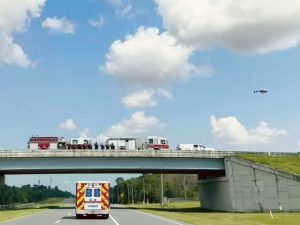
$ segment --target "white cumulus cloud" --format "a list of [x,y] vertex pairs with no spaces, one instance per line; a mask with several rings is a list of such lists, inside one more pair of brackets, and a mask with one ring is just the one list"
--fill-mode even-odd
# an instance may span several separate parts
[[105,143],[105,141],[110,137],[104,136],[106,135],[101,134],[97,136],[93,136],[90,134],[90,130],[88,128],[84,128],[79,134],[80,138],[87,138],[91,139],[92,142]]
[[115,10],[116,15],[121,17],[125,17],[129,16],[129,15],[132,10],[132,4],[130,0],[107,0],[107,2],[116,8],[116,12]]
[[236,145],[264,144],[271,143],[274,137],[288,135],[288,131],[281,129],[281,130],[270,127],[266,122],[262,121],[256,128],[252,129],[247,129],[244,125],[239,122],[237,118],[233,117],[226,117],[217,119],[216,117],[212,116],[210,118],[210,122],[212,129],[212,133],[214,137],[225,142],[229,144]]
[[139,27],[137,31],[134,35],[128,35],[125,41],[118,40],[112,43],[110,50],[106,55],[106,60],[104,68],[107,73],[127,84],[135,85],[139,84],[153,86],[160,86],[173,80],[186,79],[193,76],[195,66],[189,63],[188,60],[192,53],[190,48],[177,44],[176,39],[166,33],[159,33],[159,29],[154,27],[150,28]]
[[148,90],[144,89],[144,90],[136,92],[132,94],[126,96],[122,99],[122,103],[127,107],[133,108],[136,107],[148,107],[155,106],[157,103],[154,98],[154,93],[152,90]]
[[150,131],[151,129],[161,127],[162,125],[159,119],[153,116],[146,116],[144,112],[143,111],[139,111],[134,113],[133,113],[129,119],[126,119],[119,123],[110,127],[104,134],[105,136],[114,137],[128,136],[133,135],[137,135]]
[[278,50],[283,50],[298,45],[300,41],[300,0],[251,0],[187,0],[179,0],[175,1],[171,0],[155,0],[158,6],[158,10],[163,19],[164,27],[181,42],[189,46],[200,48],[205,48],[215,46],[222,46],[239,52],[254,53],[267,53]]
[[104,24],[104,17],[102,15],[98,15],[97,18],[92,19],[88,21],[91,26],[97,28],[101,28]]
[[75,33],[76,25],[71,21],[65,18],[49,17],[42,22],[42,27],[46,29],[48,29],[55,32],[67,34],[73,34]]
[[124,120],[112,126],[104,132],[103,132],[97,136],[98,135],[91,135],[90,132],[89,128],[84,128],[84,129],[80,131],[79,136],[82,138],[89,138],[94,142],[103,143],[110,137],[115,137],[134,136],[138,136],[146,132],[148,132],[154,129],[156,130],[165,126],[159,119],[154,116],[148,116],[142,111],[138,111],[134,113],[133,113],[130,118]]
[[73,120],[69,118],[70,119],[68,119],[65,121],[59,124],[59,128],[64,129],[70,130],[74,130],[77,129],[77,126]]
[[21,67],[26,68],[31,67],[32,63],[25,52],[21,46],[15,43],[13,36],[14,33],[25,32],[29,26],[31,19],[34,18],[39,17],[45,3],[45,0],[27,0],[9,1],[1,0],[0,3],[0,63],[11,65],[17,65]]
[[162,97],[166,99],[172,99],[172,93],[168,90],[160,88],[156,88],[158,89],[145,89],[133,92],[133,93],[126,96],[122,98],[122,102],[126,107],[131,108],[135,108],[152,107],[157,105],[157,98],[161,98]]
[[85,128],[79,132],[80,139],[81,138],[90,138],[89,129],[87,128]]
[[162,88],[158,88],[156,91],[157,95],[161,96],[167,99],[172,99],[173,97],[173,96],[170,90],[167,90]]

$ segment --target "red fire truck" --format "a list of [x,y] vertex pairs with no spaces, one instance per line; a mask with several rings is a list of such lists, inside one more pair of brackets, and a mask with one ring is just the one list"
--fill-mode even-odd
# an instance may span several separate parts
[[168,141],[166,138],[155,136],[147,136],[146,149],[151,150],[169,150],[169,146]]
[[28,144],[28,149],[33,150],[44,150],[61,149],[65,149],[66,147],[66,142],[64,138],[63,137],[45,136],[33,136],[29,139]]

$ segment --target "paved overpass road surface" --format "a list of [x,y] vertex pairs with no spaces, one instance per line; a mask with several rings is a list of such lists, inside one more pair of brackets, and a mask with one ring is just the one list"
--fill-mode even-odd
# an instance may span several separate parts
[[81,219],[76,219],[74,209],[69,208],[67,209],[53,209],[45,211],[35,214],[27,216],[17,219],[5,222],[0,223],[2,225],[86,225],[84,224],[91,225],[129,225],[189,225],[187,224],[159,217],[146,213],[134,210],[124,208],[120,206],[112,206],[109,219],[97,219],[93,218]]

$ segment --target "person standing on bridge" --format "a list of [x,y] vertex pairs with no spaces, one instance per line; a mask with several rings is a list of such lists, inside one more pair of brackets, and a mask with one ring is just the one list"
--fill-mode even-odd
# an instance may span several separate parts
[[110,147],[113,151],[115,149],[115,145],[112,143],[111,143]]
[[96,150],[98,149],[98,144],[97,141],[94,145]]

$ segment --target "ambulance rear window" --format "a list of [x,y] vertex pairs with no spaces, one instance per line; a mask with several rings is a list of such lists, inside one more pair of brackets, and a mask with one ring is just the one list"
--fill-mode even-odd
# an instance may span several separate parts
[[100,189],[98,188],[99,189],[94,189],[94,197],[100,197]]
[[86,197],[92,197],[92,189],[88,188],[87,190],[86,188]]

